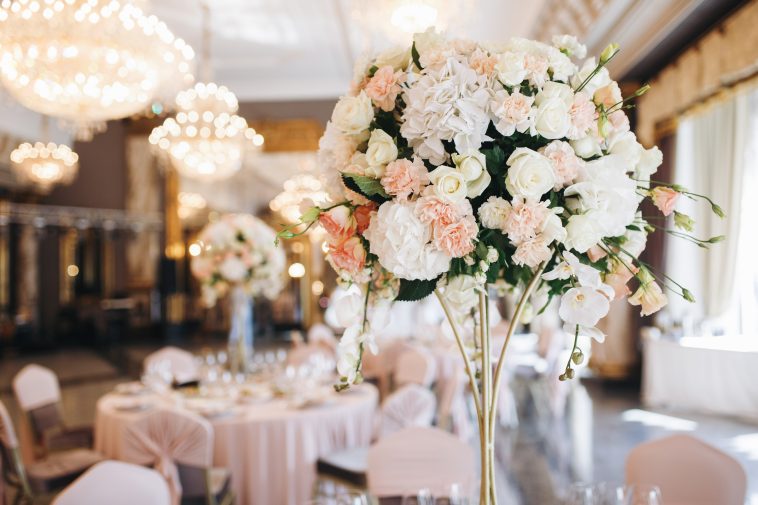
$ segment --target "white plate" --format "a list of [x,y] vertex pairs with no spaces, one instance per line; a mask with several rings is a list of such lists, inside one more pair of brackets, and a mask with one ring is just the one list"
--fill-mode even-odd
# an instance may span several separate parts
[[128,395],[133,396],[147,394],[151,392],[149,388],[140,382],[138,381],[129,382],[118,384],[114,389],[115,393],[122,395]]
[[152,408],[153,406],[152,402],[144,401],[146,400],[130,399],[120,399],[122,400],[116,401],[112,404],[115,409],[120,411],[127,412],[140,412],[148,410]]

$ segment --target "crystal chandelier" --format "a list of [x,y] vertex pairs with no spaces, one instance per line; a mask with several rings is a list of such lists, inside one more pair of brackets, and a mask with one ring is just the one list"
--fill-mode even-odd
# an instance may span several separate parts
[[0,5],[0,79],[12,95],[25,106],[35,111],[60,118],[75,130],[79,139],[89,140],[95,132],[104,130],[105,121],[129,116],[143,110],[163,92],[174,93],[192,82],[191,65],[194,55],[192,48],[172,33],[164,23],[154,16],[148,16],[132,2],[112,0],[1,0]]
[[291,223],[295,223],[299,221],[302,213],[301,205],[305,202],[309,205],[320,205],[324,203],[328,200],[328,195],[323,189],[322,183],[315,176],[308,174],[298,174],[284,182],[284,191],[280,193],[270,202],[269,206],[272,211],[280,213],[284,219]]
[[68,184],[73,181],[78,171],[78,155],[65,145],[59,145],[51,142],[46,144],[41,142],[36,142],[35,144],[23,143],[10,154],[13,170],[22,182],[37,187],[41,192],[46,193],[50,191],[55,184]]
[[[149,142],[167,154],[174,168],[181,174],[191,178],[212,181],[230,177],[241,169],[244,156],[248,151],[260,149],[264,141],[263,136],[248,126],[244,118],[237,115],[238,103],[236,96],[227,88],[212,82],[201,82],[190,89],[180,92],[176,98],[177,111],[176,118],[167,118],[163,124],[153,129],[149,137]],[[207,4],[203,1],[203,72],[207,81],[210,73],[210,44],[209,11]]]

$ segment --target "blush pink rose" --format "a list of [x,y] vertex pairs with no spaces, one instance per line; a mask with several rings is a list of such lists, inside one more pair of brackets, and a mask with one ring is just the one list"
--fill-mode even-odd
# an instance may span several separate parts
[[579,174],[579,170],[583,166],[584,161],[576,155],[574,149],[566,141],[554,140],[539,151],[551,161],[554,170],[556,183],[554,189],[558,190],[572,184]]
[[651,197],[654,204],[662,213],[665,216],[669,216],[673,211],[676,203],[679,197],[680,193],[668,187],[658,186],[651,191]]
[[599,105],[604,105],[606,112],[612,107],[620,103],[622,99],[621,92],[617,82],[613,81],[607,85],[596,90],[593,96],[594,102]]
[[547,243],[540,236],[520,243],[512,257],[513,262],[518,265],[525,265],[532,268],[551,258],[552,252]]
[[344,205],[340,205],[329,210],[321,214],[319,218],[319,224],[323,227],[333,240],[340,240],[354,235],[357,224],[350,208]]
[[575,93],[571,107],[569,109],[569,113],[571,120],[571,125],[567,137],[571,139],[578,139],[584,137],[591,128],[595,125],[597,116],[596,111],[596,107],[587,94],[583,92]]
[[367,229],[373,216],[377,210],[377,204],[370,202],[367,204],[356,207],[353,212],[353,216],[355,219],[357,227],[357,232],[361,234]]
[[517,245],[523,242],[534,238],[541,229],[550,212],[548,205],[548,201],[541,202],[534,200],[526,200],[520,197],[515,197],[512,203],[512,209],[505,222],[504,231],[513,242]]
[[384,176],[381,179],[381,183],[388,194],[393,195],[400,199],[407,199],[412,194],[420,195],[421,189],[429,183],[428,171],[420,158],[416,158],[412,161],[405,159],[398,159],[386,165]]
[[339,272],[344,272],[355,275],[361,272],[365,266],[366,255],[366,251],[360,238],[355,236],[338,243],[329,245],[329,251],[327,257],[332,266]]
[[395,107],[395,101],[401,90],[400,84],[405,80],[405,74],[401,71],[396,72],[392,66],[386,65],[377,70],[374,75],[368,82],[365,87],[365,92],[374,102],[378,107],[385,111],[392,111]]
[[641,307],[641,316],[645,316],[653,314],[665,306],[668,302],[667,296],[663,292],[660,286],[655,281],[650,281],[640,286],[633,296],[629,297],[629,304]]
[[433,242],[435,247],[450,257],[459,258],[471,253],[475,247],[475,241],[478,231],[475,219],[471,215],[450,223],[444,226],[435,226],[433,233]]

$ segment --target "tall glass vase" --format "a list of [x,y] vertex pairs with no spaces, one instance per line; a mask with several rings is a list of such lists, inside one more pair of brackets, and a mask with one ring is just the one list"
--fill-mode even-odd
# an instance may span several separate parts
[[230,298],[231,302],[231,320],[228,344],[229,362],[231,372],[235,374],[247,372],[247,365],[253,353],[253,298],[240,287],[234,287],[231,292]]

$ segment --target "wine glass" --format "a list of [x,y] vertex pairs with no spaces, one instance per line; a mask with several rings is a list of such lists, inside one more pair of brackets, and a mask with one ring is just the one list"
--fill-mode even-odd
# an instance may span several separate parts
[[469,497],[461,484],[457,483],[454,483],[450,485],[447,501],[448,505],[469,505],[470,502]]
[[656,486],[648,485],[629,485],[616,488],[616,502],[613,502],[613,505],[663,505],[662,497],[660,489]]
[[404,496],[402,500],[402,505],[435,505],[435,499],[429,489],[425,488],[419,490],[415,496]]

